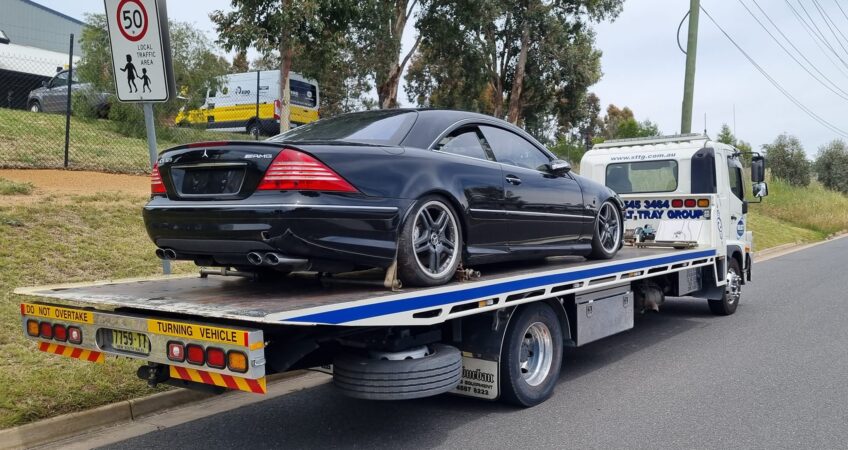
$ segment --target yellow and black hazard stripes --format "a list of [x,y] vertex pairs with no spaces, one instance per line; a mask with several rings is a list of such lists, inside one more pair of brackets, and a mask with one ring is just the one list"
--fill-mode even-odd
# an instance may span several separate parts
[[265,377],[257,379],[251,379],[188,368],[176,366],[170,366],[170,377],[179,379],[223,387],[230,389],[262,394],[266,393],[266,382]]
[[40,351],[92,362],[99,363],[103,363],[105,359],[103,353],[59,344],[53,344],[45,342],[40,342],[38,348]]

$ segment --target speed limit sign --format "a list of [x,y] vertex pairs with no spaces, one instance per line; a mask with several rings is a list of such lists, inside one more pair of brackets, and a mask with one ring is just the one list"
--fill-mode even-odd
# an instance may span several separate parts
[[168,100],[175,90],[172,69],[165,0],[104,0],[112,54],[113,70],[117,96],[121,102],[163,102]]

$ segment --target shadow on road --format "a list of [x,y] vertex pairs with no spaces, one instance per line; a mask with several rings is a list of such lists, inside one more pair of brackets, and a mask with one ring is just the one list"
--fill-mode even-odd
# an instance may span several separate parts
[[[474,437],[452,432],[462,426],[495,414],[523,416],[524,410],[497,403],[447,395],[425,399],[395,402],[373,402],[347,398],[335,392],[331,384],[317,387],[117,443],[114,448],[165,446],[173,448],[201,446],[205,448],[259,447],[296,448],[306,447],[417,448],[438,446],[449,439],[452,446],[465,441],[465,447],[474,447]],[[663,305],[662,313],[639,317],[633,330],[575,349],[567,349],[558,390],[563,393],[577,379],[666,340],[698,327],[707,326],[711,316],[704,301],[674,300]]]

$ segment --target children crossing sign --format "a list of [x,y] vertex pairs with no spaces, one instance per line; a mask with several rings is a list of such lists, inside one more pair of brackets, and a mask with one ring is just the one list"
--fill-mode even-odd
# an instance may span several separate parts
[[166,102],[175,91],[171,60],[166,7],[165,0],[104,0],[112,55],[113,68],[117,97],[121,102]]

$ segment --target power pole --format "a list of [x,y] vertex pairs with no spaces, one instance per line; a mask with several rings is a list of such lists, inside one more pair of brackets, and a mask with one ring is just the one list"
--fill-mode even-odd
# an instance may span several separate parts
[[690,5],[686,59],[686,65],[684,85],[684,93],[682,106],[681,134],[691,133],[693,103],[697,48],[698,27],[700,7],[700,0],[690,0]]

